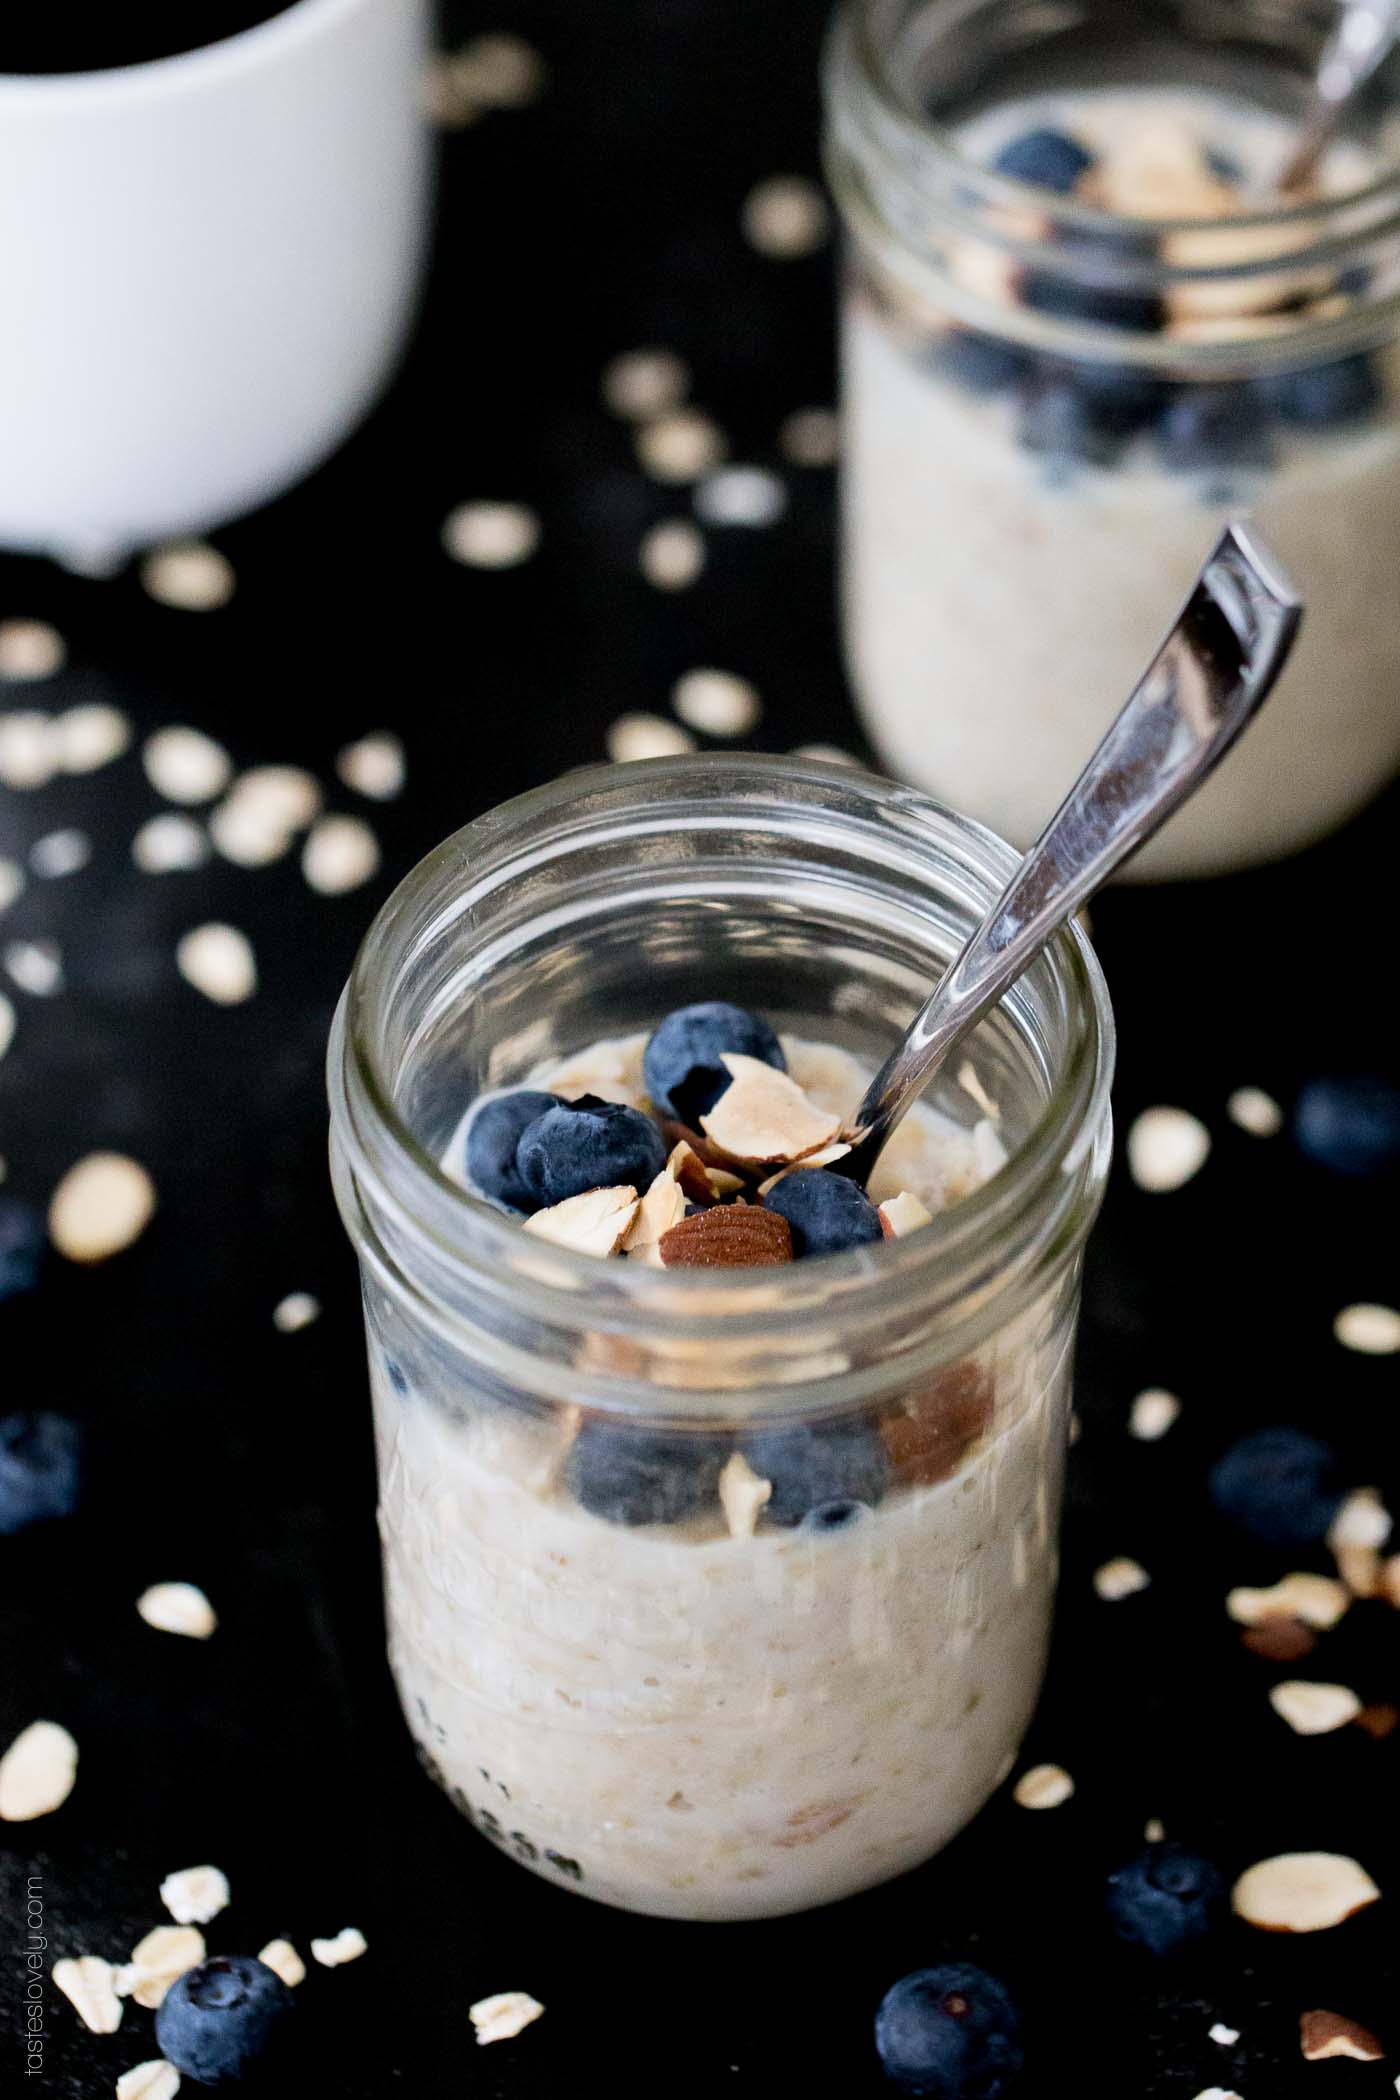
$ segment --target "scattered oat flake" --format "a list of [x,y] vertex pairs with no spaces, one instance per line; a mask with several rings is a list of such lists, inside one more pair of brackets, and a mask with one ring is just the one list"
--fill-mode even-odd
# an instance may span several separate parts
[[509,33],[497,32],[474,37],[452,55],[453,64],[464,89],[482,108],[518,109],[535,101],[543,91],[547,72],[538,51],[522,39]]
[[323,794],[316,778],[301,768],[288,765],[263,765],[241,774],[223,802],[214,810],[209,821],[210,834],[219,853],[237,865],[251,867],[269,865],[287,852],[295,833],[311,824],[322,806]]
[[1337,1623],[1353,1601],[1345,1585],[1336,1579],[1307,1572],[1293,1572],[1269,1588],[1236,1587],[1228,1593],[1226,1604],[1230,1618],[1249,1627],[1276,1617],[1300,1620],[1306,1625],[1325,1632]]
[[1232,2089],[1226,2089],[1214,2086],[1203,2090],[1195,2096],[1195,2100],[1241,2100],[1241,2096]]
[[421,103],[428,120],[438,128],[447,131],[458,131],[479,120],[484,113],[481,104],[474,99],[458,76],[455,57],[445,52],[433,52],[428,57],[421,80]]
[[1336,2057],[1347,2057],[1362,2061],[1379,2061],[1385,2053],[1376,2037],[1360,2024],[1342,2015],[1326,2010],[1311,2010],[1300,2015],[1300,2041],[1303,2057],[1310,2062]]
[[245,1002],[257,988],[256,960],[250,943],[244,933],[227,924],[211,922],[188,931],[177,944],[176,957],[179,973],[191,986],[215,1004],[228,1006]]
[[142,764],[151,786],[166,800],[182,805],[198,805],[212,800],[224,790],[232,775],[232,761],[227,751],[203,732],[188,726],[174,726],[155,732],[142,747]]
[[294,1292],[283,1298],[273,1311],[273,1323],[278,1331],[287,1334],[297,1332],[314,1322],[319,1316],[321,1309],[319,1301],[311,1294],[306,1292]]
[[94,2033],[107,2034],[115,2032],[121,2024],[124,2007],[114,1987],[112,1966],[104,1958],[93,1956],[60,1959],[53,1964],[52,1974],[54,1985],[72,2004],[84,2026]]
[[795,411],[782,422],[778,437],[779,448],[793,464],[805,467],[822,468],[831,466],[837,458],[839,439],[839,421],[833,410],[826,408],[810,408]]
[[1264,1930],[1302,1933],[1333,1928],[1377,1899],[1381,1891],[1355,1859],[1324,1851],[1280,1854],[1251,1866],[1237,1881],[1231,1894],[1234,1911],[1248,1923]]
[[1354,1692],[1342,1685],[1286,1679],[1269,1690],[1269,1700],[1276,1713],[1299,1735],[1327,1734],[1349,1723],[1361,1713],[1362,1702]]
[[482,2045],[513,2038],[543,2014],[545,2007],[527,1993],[516,1991],[490,1996],[470,2005],[469,2015],[476,2031],[477,2042]]
[[32,1723],[13,1740],[0,1762],[0,1821],[27,1821],[54,1812],[68,1797],[75,1783],[78,1754],[77,1744],[67,1730],[52,1721],[39,1720]]
[[210,842],[202,827],[192,819],[172,812],[166,812],[149,819],[137,833],[132,843],[131,853],[136,866],[144,872],[161,873],[192,869],[209,860]]
[[741,1453],[736,1451],[725,1464],[719,1476],[718,1490],[731,1538],[749,1538],[753,1536],[762,1510],[771,1498],[772,1482],[757,1475]]
[[163,2059],[153,2059],[133,2067],[118,2077],[115,2086],[116,2100],[173,2100],[180,2086],[181,2076],[175,2065]]
[[31,791],[47,785],[57,770],[57,749],[51,717],[33,709],[0,714],[0,784],[19,791]]
[[1208,2038],[1222,2047],[1233,2047],[1240,2040],[1240,2031],[1230,2027],[1221,2022],[1217,2022],[1209,2029]]
[[160,1885],[161,1899],[179,1924],[203,1924],[208,1922],[228,1905],[230,1898],[229,1882],[220,1869],[210,1865],[201,1865],[177,1871],[167,1876]]
[[1168,1192],[1181,1187],[1199,1171],[1207,1159],[1212,1141],[1204,1125],[1187,1111],[1171,1107],[1153,1107],[1142,1112],[1131,1125],[1127,1139],[1127,1155],[1130,1174],[1138,1187],[1150,1192]]
[[353,1926],[346,1926],[331,1938],[313,1938],[310,1943],[313,1958],[322,1966],[337,1967],[357,1959],[367,1951],[367,1942],[362,1932]]
[[1181,1403],[1177,1397],[1164,1389],[1150,1388],[1138,1394],[1132,1403],[1129,1420],[1129,1433],[1139,1440],[1154,1441],[1166,1434],[1180,1415]]
[[133,1244],[147,1228],[156,1206],[156,1191],[149,1175],[137,1161],[117,1152],[99,1151],[86,1156],[67,1171],[52,1195],[48,1214],[49,1234],[58,1252],[74,1262],[93,1263],[107,1259]]
[[704,538],[694,525],[684,520],[667,520],[652,526],[644,536],[640,545],[638,558],[641,571],[646,580],[658,589],[679,590],[687,588],[697,580],[705,566],[706,553]]
[[672,351],[656,348],[643,348],[616,356],[605,368],[602,379],[602,392],[605,405],[620,418],[639,421],[651,419],[679,408],[689,391],[691,376],[686,362]]
[[0,679],[18,682],[42,679],[52,675],[62,667],[66,656],[65,644],[59,632],[46,622],[25,618],[11,618],[0,622]]
[[204,613],[224,607],[234,595],[236,580],[231,563],[218,550],[204,542],[194,540],[171,543],[152,552],[140,565],[140,583],[152,599],[173,609]]
[[61,951],[53,941],[18,941],[7,944],[4,951],[5,968],[18,987],[36,997],[50,997],[62,989],[64,979]]
[[535,513],[521,504],[491,501],[472,501],[457,506],[444,521],[441,538],[445,550],[454,560],[471,567],[489,570],[501,570],[522,564],[534,554],[540,541],[540,523]]
[[696,516],[705,524],[716,527],[763,528],[781,519],[787,507],[787,493],[779,477],[766,469],[736,464],[719,469],[704,478],[695,489],[692,500]]
[[713,470],[724,460],[726,447],[722,433],[710,418],[695,409],[677,409],[638,425],[634,444],[641,467],[654,479],[669,484],[688,483]]
[[217,1617],[205,1594],[196,1586],[185,1582],[174,1581],[155,1584],[147,1588],[138,1599],[136,1608],[141,1618],[151,1627],[171,1633],[197,1639],[208,1639],[217,1628]]
[[376,801],[385,801],[395,798],[402,790],[406,775],[405,753],[401,741],[391,733],[382,731],[369,734],[342,748],[336,759],[336,770],[343,783],[354,792]]
[[701,668],[684,673],[673,688],[672,703],[676,713],[691,729],[718,738],[738,737],[751,732],[761,716],[761,702],[755,688],[746,680],[722,669]]
[[1255,1137],[1266,1138],[1276,1135],[1283,1125],[1284,1117],[1280,1105],[1259,1087],[1246,1086],[1237,1089],[1229,1095],[1226,1106],[1228,1116],[1236,1126]]
[[335,814],[318,819],[305,841],[301,859],[302,872],[309,886],[323,895],[337,895],[351,891],[373,877],[381,863],[378,844],[372,829],[359,817]]
[[205,1960],[206,1948],[202,1934],[193,1926],[157,1926],[146,1934],[133,1951],[128,1965],[116,1987],[121,1995],[131,1995],[136,2003],[149,2010],[158,2009],[173,1982]]
[[932,1223],[932,1215],[918,1197],[905,1189],[880,1203],[877,1208],[886,1237],[901,1238]]
[[1043,1764],[1029,1768],[1017,1782],[1013,1790],[1013,1797],[1018,1804],[1029,1809],[1050,1809],[1061,1805],[1071,1797],[1074,1791],[1074,1783],[1069,1773],[1057,1765]]
[[75,706],[56,717],[52,725],[55,753],[60,770],[70,774],[85,774],[98,770],[122,755],[130,745],[132,732],[127,718],[116,708],[99,703]]
[[1148,1819],[1144,1827],[1144,1841],[1150,1844],[1161,1843],[1165,1837],[1165,1826],[1161,1818],[1154,1817]]
[[25,882],[24,872],[18,863],[6,858],[0,858],[0,910],[6,909],[22,892]]
[[776,259],[793,259],[813,253],[825,240],[828,227],[828,212],[825,200],[814,184],[800,176],[778,175],[761,182],[750,193],[743,206],[742,221],[747,240],[759,252]]
[[61,879],[81,870],[91,858],[92,846],[88,835],[79,829],[70,827],[47,834],[35,842],[29,852],[29,864],[34,874],[47,879]]
[[633,1187],[615,1186],[588,1191],[536,1213],[524,1221],[522,1229],[533,1236],[576,1252],[605,1257],[615,1252],[626,1238],[640,1203]]
[[1149,1586],[1150,1578],[1146,1570],[1132,1558],[1118,1557],[1103,1564],[1095,1571],[1093,1579],[1094,1588],[1100,1598],[1109,1601],[1118,1601]]
[[841,1119],[818,1110],[790,1076],[755,1058],[724,1052],[723,1061],[732,1081],[701,1121],[702,1131],[730,1157],[768,1164],[797,1160],[836,1139]]
[[685,728],[662,717],[644,712],[631,712],[618,717],[608,729],[605,742],[609,758],[616,763],[627,763],[685,754],[695,749],[694,740]]
[[277,1939],[264,1946],[257,1958],[270,1968],[290,1987],[294,1988],[304,1980],[307,1972],[304,1964],[294,1945],[286,1939]]
[[1365,1487],[1353,1491],[1343,1501],[1327,1533],[1327,1542],[1334,1550],[1344,1546],[1377,1548],[1387,1543],[1394,1523],[1376,1487]]
[[1400,1311],[1386,1305],[1362,1302],[1348,1306],[1337,1314],[1333,1328],[1335,1338],[1345,1348],[1368,1355],[1383,1355],[1400,1352]]

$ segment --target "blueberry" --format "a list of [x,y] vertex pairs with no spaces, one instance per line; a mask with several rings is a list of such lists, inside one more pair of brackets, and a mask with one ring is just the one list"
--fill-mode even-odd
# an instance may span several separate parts
[[869,1512],[869,1504],[850,1498],[842,1498],[823,1502],[807,1510],[801,1521],[801,1530],[822,1533],[849,1529]]
[[45,1243],[45,1230],[39,1215],[30,1206],[12,1197],[0,1197],[0,1303],[33,1289],[37,1281]]
[[997,171],[1025,183],[1063,195],[1071,194],[1080,179],[1094,164],[1094,157],[1073,138],[1048,128],[1039,128],[1012,140],[996,155],[993,165]]
[[1262,1429],[1235,1442],[1210,1470],[1210,1497],[1220,1514],[1255,1538],[1276,1546],[1305,1546],[1324,1537],[1337,1511],[1342,1496],[1335,1451],[1318,1439],[1287,1426]]
[[1183,471],[1200,472],[1232,467],[1267,468],[1274,456],[1264,406],[1255,389],[1235,383],[1185,387],[1169,404],[1158,427],[1158,439],[1167,465]]
[[934,353],[937,366],[951,379],[977,394],[997,393],[1015,386],[1034,366],[1034,355],[1023,347],[980,332],[958,328],[939,338]]
[[155,2017],[155,2036],[161,2055],[185,2075],[201,2083],[215,2084],[238,2079],[264,2050],[294,2005],[292,1992],[273,1970],[257,1959],[245,1956],[215,1956],[182,1975],[169,1989]]
[[825,1254],[881,1241],[884,1237],[879,1213],[855,1182],[819,1168],[803,1168],[784,1175],[763,1199],[766,1207],[787,1218],[792,1229],[794,1257]]
[[532,1203],[549,1207],[593,1188],[630,1185],[643,1192],[666,1165],[667,1147],[652,1121],[633,1107],[586,1098],[554,1107],[527,1125],[517,1147],[517,1170]]
[[467,1130],[465,1153],[467,1174],[476,1188],[482,1193],[518,1211],[532,1211],[537,1205],[517,1170],[516,1157],[520,1139],[528,1125],[562,1103],[558,1095],[526,1088],[486,1101],[473,1116]]
[[1293,1132],[1298,1146],[1309,1159],[1336,1172],[1358,1177],[1378,1177],[1400,1170],[1400,1089],[1376,1075],[1335,1075],[1309,1082],[1300,1092],[1293,1114]]
[[642,1073],[649,1098],[659,1112],[695,1128],[729,1085],[731,1076],[721,1060],[724,1053],[748,1055],[785,1072],[787,1063],[775,1032],[763,1018],[726,1002],[702,1002],[673,1011],[662,1021],[646,1045]]
[[1063,271],[1029,270],[1023,274],[1020,287],[1021,297],[1026,305],[1057,318],[1143,333],[1155,333],[1162,327],[1165,316],[1162,302],[1156,294],[1089,282]]
[[882,1439],[874,1426],[858,1420],[815,1425],[800,1424],[763,1432],[746,1439],[742,1450],[751,1470],[772,1484],[772,1494],[763,1514],[782,1526],[794,1526],[831,1503],[861,1502],[873,1506],[882,1500],[889,1483],[889,1462]]
[[55,1413],[16,1414],[0,1419],[0,1535],[15,1533],[36,1522],[70,1515],[78,1503],[80,1484],[80,1431],[75,1423]]
[[1161,405],[1162,385],[1124,367],[1085,364],[1042,367],[1023,400],[1018,435],[1026,449],[1058,458],[1102,464],[1112,461],[1128,438],[1152,420]]
[[1151,1845],[1108,1878],[1106,1904],[1119,1936],[1159,1955],[1168,1955],[1208,1934],[1227,1915],[1226,1882],[1212,1863],[1173,1843],[1161,1842]]
[[623,1422],[588,1420],[582,1425],[565,1461],[565,1485],[586,1510],[607,1521],[631,1526],[676,1523],[694,1514],[715,1497],[720,1472],[732,1449],[732,1442],[695,1433],[654,1431]]
[[971,1964],[952,1963],[908,1974],[888,1990],[875,2017],[875,2042],[885,2075],[906,2092],[939,2100],[996,2100],[1009,2091],[1023,2064],[1020,2014],[1004,1984]]
[[1325,428],[1357,420],[1376,409],[1382,398],[1382,385],[1373,362],[1366,353],[1356,353],[1345,358],[1287,373],[1271,375],[1258,383],[1267,405],[1288,423],[1306,428]]

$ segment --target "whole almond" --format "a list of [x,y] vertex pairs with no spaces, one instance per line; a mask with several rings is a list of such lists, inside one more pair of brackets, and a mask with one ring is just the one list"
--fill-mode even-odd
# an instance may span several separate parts
[[737,1204],[697,1212],[671,1228],[659,1241],[663,1266],[748,1268],[786,1263],[793,1259],[791,1229],[786,1217],[756,1207]]

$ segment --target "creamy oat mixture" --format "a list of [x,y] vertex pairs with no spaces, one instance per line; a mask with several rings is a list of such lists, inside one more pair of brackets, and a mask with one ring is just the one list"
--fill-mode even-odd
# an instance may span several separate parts
[[[1009,1768],[1038,1692],[1051,1612],[1061,1458],[1068,1401],[1067,1336],[1030,1314],[979,1359],[946,1373],[934,1401],[953,1438],[941,1466],[907,1465],[880,1505],[830,1533],[764,1523],[732,1534],[719,1507],[672,1525],[623,1526],[592,1515],[567,1492],[561,1472],[573,1425],[563,1413],[548,1423],[406,1375],[371,1334],[391,1657],[406,1712],[426,1762],[476,1824],[506,1850],[559,1884],[650,1914],[719,1920],[803,1909],[888,1878],[927,1857],[969,1820]],[[933,1209],[957,1199],[1004,1157],[990,1124],[974,1134],[921,1107],[899,1133],[872,1195],[909,1189]],[[640,1036],[538,1071],[525,1083],[636,1103],[640,1088]],[[811,1098],[844,1113],[858,1101],[867,1074],[841,1050],[784,1037],[790,1070]]]

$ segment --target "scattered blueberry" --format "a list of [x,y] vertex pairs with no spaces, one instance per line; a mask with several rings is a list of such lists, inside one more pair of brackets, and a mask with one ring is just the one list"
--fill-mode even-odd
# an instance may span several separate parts
[[820,1503],[806,1512],[801,1521],[801,1529],[821,1533],[848,1529],[870,1511],[868,1503],[849,1498],[841,1498]]
[[46,1240],[44,1225],[37,1212],[28,1205],[13,1197],[0,1197],[0,1303],[33,1289],[37,1282]]
[[799,1424],[763,1432],[744,1441],[744,1456],[754,1472],[772,1484],[772,1494],[763,1514],[782,1526],[795,1526],[827,1505],[857,1502],[873,1506],[881,1500],[889,1485],[889,1461],[878,1429],[865,1421],[845,1421],[818,1425]]
[[1035,361],[1033,353],[1023,347],[977,331],[959,328],[937,338],[933,352],[938,368],[950,378],[975,393],[990,394],[1009,389],[1033,369]]
[[993,165],[998,172],[1025,183],[1063,195],[1071,194],[1080,179],[1094,164],[1094,156],[1073,138],[1049,128],[1039,128],[1012,140],[996,155]]
[[1193,473],[1233,467],[1264,469],[1270,465],[1273,453],[1264,406],[1256,390],[1240,384],[1211,384],[1183,388],[1169,404],[1158,426],[1159,443],[1168,466]]
[[524,1088],[487,1101],[473,1116],[467,1130],[465,1153],[467,1174],[480,1192],[521,1212],[535,1209],[535,1201],[517,1169],[516,1156],[520,1139],[528,1125],[562,1103],[558,1095]]
[[589,1189],[630,1185],[643,1192],[664,1168],[668,1150],[654,1123],[637,1109],[587,1096],[578,1101],[553,1107],[527,1125],[517,1146],[517,1171],[533,1205],[552,1206]]
[[1300,1092],[1293,1114],[1293,1132],[1300,1149],[1314,1162],[1341,1173],[1358,1177],[1378,1177],[1400,1170],[1400,1089],[1376,1075],[1337,1075],[1309,1081]]
[[1288,1427],[1272,1427],[1255,1432],[1235,1442],[1210,1470],[1210,1496],[1219,1513],[1255,1538],[1276,1546],[1304,1546],[1325,1536],[1342,1498],[1335,1452],[1315,1437]]
[[1325,428],[1357,420],[1377,409],[1382,397],[1382,385],[1373,362],[1366,353],[1357,353],[1339,360],[1265,378],[1258,383],[1270,408],[1288,423],[1309,428]]
[[908,1974],[888,1990],[875,2017],[875,2044],[886,2076],[906,2092],[936,2100],[996,2100],[1009,2091],[1023,2064],[1020,2014],[1004,1984],[971,1964],[952,1963]]
[[1086,364],[1046,365],[1036,374],[1023,397],[1018,432],[1020,441],[1028,450],[1058,458],[1105,465],[1115,457],[1129,437],[1153,420],[1161,405],[1161,384],[1123,367]]
[[267,2046],[295,2003],[291,1991],[269,1966],[248,1956],[215,1956],[179,1977],[169,1989],[155,2017],[155,2036],[161,2055],[185,2075],[201,2083],[216,2084],[238,2079]]
[[794,1257],[821,1255],[881,1241],[884,1235],[878,1211],[854,1181],[818,1168],[801,1168],[784,1175],[763,1199],[766,1207],[787,1218],[792,1229]]
[[586,1510],[609,1522],[633,1526],[680,1522],[716,1497],[719,1475],[733,1444],[697,1433],[652,1431],[633,1424],[596,1419],[584,1422],[571,1446],[565,1466],[565,1485]]
[[1226,1882],[1212,1863],[1166,1840],[1150,1846],[1108,1878],[1106,1898],[1108,1911],[1121,1938],[1138,1944],[1159,1955],[1168,1955],[1208,1934],[1227,1914]]
[[1085,280],[1064,270],[1028,270],[1021,279],[1021,297],[1026,305],[1057,318],[1141,333],[1157,333],[1164,324],[1164,309],[1159,296],[1149,291],[1137,291]]
[[729,1085],[731,1076],[722,1062],[722,1054],[741,1054],[763,1061],[784,1072],[787,1063],[775,1032],[763,1018],[726,1002],[703,1002],[673,1011],[661,1022],[647,1043],[643,1061],[643,1077],[649,1099],[658,1111],[695,1129]]
[[31,1414],[19,1413],[0,1419],[0,1535],[13,1534],[36,1522],[71,1515],[79,1499],[81,1438],[77,1424],[53,1412]]

